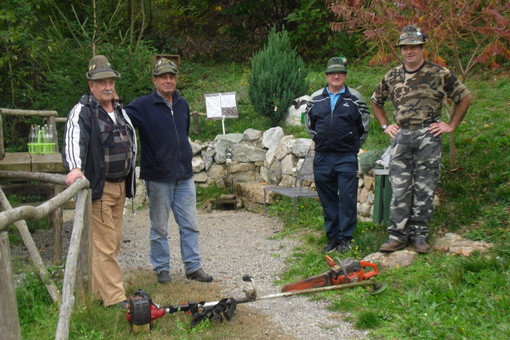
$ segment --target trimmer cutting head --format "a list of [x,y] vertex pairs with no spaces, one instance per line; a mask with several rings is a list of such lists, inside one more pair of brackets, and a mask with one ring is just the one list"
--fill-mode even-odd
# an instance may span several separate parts
[[370,290],[370,295],[377,295],[383,292],[388,286],[387,284],[383,283],[377,283],[373,285],[371,291]]

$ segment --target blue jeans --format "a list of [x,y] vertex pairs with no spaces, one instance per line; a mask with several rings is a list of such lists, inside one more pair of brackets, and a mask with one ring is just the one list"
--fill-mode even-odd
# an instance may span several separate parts
[[357,199],[358,177],[358,161],[356,155],[328,155],[317,152],[314,159],[314,179],[321,204],[323,209],[325,229],[326,235],[329,240],[335,239],[348,241],[352,240],[352,235],[356,227],[357,219]]
[[150,260],[154,267],[154,271],[158,273],[162,271],[170,271],[170,250],[168,240],[168,228],[169,212],[171,208],[179,229],[181,254],[185,267],[186,273],[191,273],[201,268],[201,263],[199,246],[198,241],[198,230],[196,216],[196,193],[195,184],[193,178],[188,179],[176,180],[165,182],[147,181],[145,182],[150,203],[150,218],[151,222],[150,239]]

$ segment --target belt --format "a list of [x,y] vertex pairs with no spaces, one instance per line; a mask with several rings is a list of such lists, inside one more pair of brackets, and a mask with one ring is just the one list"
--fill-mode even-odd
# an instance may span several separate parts
[[125,179],[125,177],[120,178],[116,179],[108,178],[104,179],[108,182],[113,182],[115,183],[119,182],[123,182]]
[[434,122],[427,122],[429,123],[413,124],[399,124],[399,128],[403,129],[407,129],[413,131],[428,127]]

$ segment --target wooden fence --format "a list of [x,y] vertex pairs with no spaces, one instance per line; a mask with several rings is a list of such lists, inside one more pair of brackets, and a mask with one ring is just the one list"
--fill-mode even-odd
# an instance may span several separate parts
[[[47,201],[37,206],[21,206],[13,209],[0,186],[0,202],[4,211],[0,212],[0,290],[2,294],[0,301],[0,332],[2,339],[15,340],[21,339],[18,313],[7,232],[3,231],[8,226],[13,223],[21,234],[23,241],[40,276],[54,302],[60,305],[60,310],[55,339],[68,339],[69,333],[70,318],[75,299],[74,292],[78,295],[78,301],[83,301],[91,296],[89,280],[91,264],[90,257],[90,230],[89,226],[91,213],[91,195],[88,180],[80,179],[60,193]],[[41,219],[70,201],[74,197],[76,197],[76,204],[73,228],[65,267],[62,296],[47,272],[45,266],[24,220],[28,219],[33,220]],[[60,185],[65,185],[65,175],[17,171],[0,171],[0,178],[38,180]]]

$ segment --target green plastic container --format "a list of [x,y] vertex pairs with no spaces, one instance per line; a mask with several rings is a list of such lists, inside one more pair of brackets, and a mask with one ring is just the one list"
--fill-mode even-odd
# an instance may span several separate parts
[[55,143],[28,143],[28,152],[32,154],[50,154],[55,152]]
[[55,152],[55,147],[56,143],[48,142],[43,142],[45,138],[44,137],[43,131],[39,131],[37,137],[37,143],[29,143],[27,144],[28,148],[28,152],[31,154],[50,154]]
[[375,181],[374,197],[373,218],[373,223],[376,224],[388,226],[390,225],[390,206],[392,195],[392,191],[391,184],[389,178],[389,169],[374,169]]

